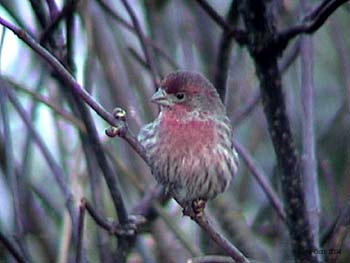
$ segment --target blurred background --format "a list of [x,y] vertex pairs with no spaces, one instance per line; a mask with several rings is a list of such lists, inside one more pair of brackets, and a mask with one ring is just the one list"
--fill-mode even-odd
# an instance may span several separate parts
[[[158,109],[148,101],[155,89],[154,81],[177,69],[200,71],[215,84],[226,82],[227,89],[225,103],[235,131],[235,138],[254,160],[254,165],[281,197],[275,155],[267,129],[266,120],[261,106],[258,83],[253,63],[246,49],[231,41],[226,40],[222,30],[195,1],[177,0],[128,0],[144,34],[144,40],[153,60],[157,78],[153,78],[138,36],[128,13],[121,1],[115,0],[46,1],[28,0],[0,0],[0,16],[24,30],[58,58],[86,90],[110,113],[116,106],[126,110],[129,127],[136,135],[142,126],[155,118]],[[0,230],[26,258],[33,262],[74,262],[76,248],[71,237],[74,230],[67,207],[67,191],[72,193],[72,209],[77,213],[81,198],[86,197],[97,211],[106,218],[118,220],[104,174],[109,172],[100,166],[104,159],[111,172],[119,182],[124,202],[129,213],[135,212],[142,199],[156,184],[146,164],[122,138],[108,138],[104,131],[109,125],[91,109],[82,106],[43,59],[10,31],[1,27],[1,84],[12,91],[12,99],[7,100],[1,92],[0,153]],[[320,238],[326,239],[338,214],[350,207],[350,5],[347,3],[338,9],[310,39],[314,87],[314,117],[318,184],[320,196]],[[287,262],[291,257],[287,230],[249,169],[242,160],[239,172],[228,191],[209,203],[209,212],[223,233],[250,258],[263,262]],[[159,201],[158,207],[127,252],[127,262],[186,262],[187,259],[206,254],[224,254],[192,220],[182,216],[182,209],[173,201],[165,202]],[[301,153],[303,112],[301,86],[302,65],[300,51],[300,41],[297,39],[290,43],[280,60],[288,112],[297,149]],[[117,239],[99,226],[86,214],[83,242],[88,262],[113,262]],[[272,0],[278,28],[285,28],[298,22],[302,14],[299,1],[289,0]],[[214,0],[208,1],[217,12],[231,24],[243,25],[239,19],[236,1]],[[338,262],[350,262],[350,238],[344,234]],[[0,262],[15,262],[6,248],[0,243]],[[220,80],[220,72],[227,69],[227,77]],[[350,211],[344,232],[349,232]],[[307,1],[311,7],[321,1]],[[25,124],[23,114],[29,122]]]

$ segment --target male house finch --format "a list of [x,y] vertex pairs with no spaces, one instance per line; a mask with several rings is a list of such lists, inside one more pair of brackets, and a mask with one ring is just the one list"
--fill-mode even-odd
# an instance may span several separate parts
[[161,83],[161,88],[152,96],[151,101],[160,105],[161,109],[157,118],[142,129],[138,137],[140,142],[146,150],[151,163],[153,175],[177,201],[186,206],[191,206],[196,213],[196,205],[200,206],[199,210],[203,210],[206,201],[212,199],[227,188],[231,179],[237,173],[238,159],[237,154],[232,145],[232,130],[223,105],[215,88],[206,78],[195,72],[180,71],[167,75]]

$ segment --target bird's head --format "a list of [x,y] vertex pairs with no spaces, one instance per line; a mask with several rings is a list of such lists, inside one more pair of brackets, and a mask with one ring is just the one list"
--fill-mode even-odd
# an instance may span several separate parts
[[215,114],[224,112],[224,107],[215,88],[205,77],[198,73],[186,71],[179,71],[177,72],[171,73],[162,80],[160,87],[156,93],[152,96],[151,101],[161,106],[161,109],[182,112],[209,112]]

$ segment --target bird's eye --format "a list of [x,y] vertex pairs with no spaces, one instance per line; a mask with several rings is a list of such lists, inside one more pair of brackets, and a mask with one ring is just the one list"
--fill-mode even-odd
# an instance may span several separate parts
[[175,95],[177,99],[177,100],[182,101],[184,100],[185,96],[186,95],[182,92],[179,92],[175,94]]

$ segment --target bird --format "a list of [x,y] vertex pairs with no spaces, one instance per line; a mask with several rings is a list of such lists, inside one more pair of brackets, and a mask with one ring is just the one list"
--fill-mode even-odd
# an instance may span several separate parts
[[169,74],[161,81],[159,88],[151,98],[151,102],[160,106],[160,111],[156,119],[142,128],[138,135],[138,140],[145,149],[151,167],[152,173],[160,184],[164,186],[165,191],[184,207],[184,211],[196,216],[202,214],[206,203],[227,189],[233,177],[237,174],[238,166],[238,155],[232,144],[233,132],[223,104],[213,84],[201,74],[193,71],[177,71]]

